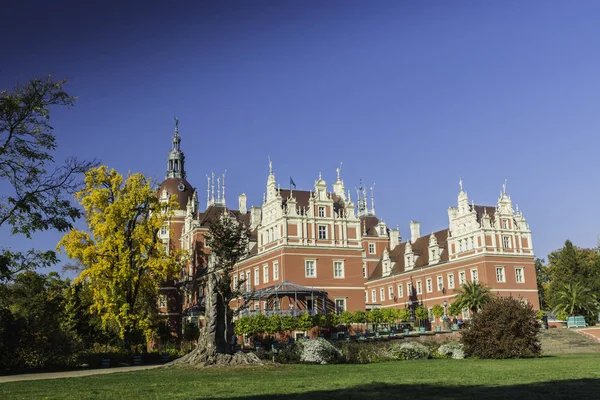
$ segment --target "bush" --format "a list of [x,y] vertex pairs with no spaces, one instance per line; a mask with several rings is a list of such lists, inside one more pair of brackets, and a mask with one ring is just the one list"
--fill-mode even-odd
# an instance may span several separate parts
[[430,353],[429,349],[424,345],[420,343],[416,342],[408,342],[398,345],[396,344],[392,346],[390,351],[391,355],[394,359],[403,360],[408,360],[425,359],[429,357]]
[[390,353],[390,346],[389,342],[372,342],[350,341],[339,343],[339,350],[345,362],[350,363],[361,364],[374,363],[392,360],[393,358]]
[[541,348],[538,336],[539,324],[535,313],[530,305],[525,305],[516,299],[499,297],[492,299],[480,312],[475,313],[468,328],[461,332],[461,341],[464,345],[465,355],[483,358],[501,359],[508,358],[527,358],[540,356]]
[[465,358],[464,347],[462,343],[458,342],[450,342],[443,344],[437,349],[435,353],[433,353],[434,358],[444,358],[463,359]]
[[300,350],[300,362],[325,364],[337,361],[341,358],[341,354],[338,349],[334,347],[331,343],[324,339],[320,338],[298,341],[297,344]]

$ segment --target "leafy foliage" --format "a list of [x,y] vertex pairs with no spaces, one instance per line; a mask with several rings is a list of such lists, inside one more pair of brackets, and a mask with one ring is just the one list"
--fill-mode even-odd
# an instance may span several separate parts
[[597,316],[600,306],[596,297],[590,288],[585,287],[583,283],[578,281],[566,283],[561,291],[557,292],[555,298],[555,312],[564,312],[571,316],[578,315],[593,316]]
[[[15,87],[12,91],[0,90],[0,182],[3,192],[0,196],[0,226],[9,226],[12,234],[22,234],[29,238],[34,232],[55,229],[63,232],[69,230],[74,222],[82,214],[63,195],[74,193],[80,185],[80,175],[95,164],[81,161],[74,158],[68,159],[61,167],[55,167],[53,152],[57,145],[50,121],[50,110],[53,106],[70,107],[75,100],[62,89],[67,80],[57,81],[50,76],[40,79],[33,79],[24,85]],[[53,251],[30,250],[24,253],[16,252],[0,247],[0,281],[10,279],[18,272],[56,264],[57,258]]]
[[476,313],[492,299],[492,295],[489,288],[477,281],[473,282],[468,282],[462,285],[459,289],[455,289],[456,294],[454,305],[459,309],[468,308],[471,312]]
[[482,310],[474,315],[468,328],[462,331],[461,341],[464,345],[465,353],[470,356],[498,359],[509,358],[526,358],[539,356],[542,351],[538,337],[539,325],[536,314],[531,305],[525,305],[520,301],[512,298],[496,297],[486,304]]
[[159,283],[175,275],[179,269],[179,253],[171,251],[165,252],[162,242],[158,237],[158,231],[166,222],[177,205],[176,200],[173,196],[167,204],[161,204],[149,179],[140,174],[129,175],[126,180],[118,173],[105,166],[89,169],[85,176],[85,188],[76,193],[76,197],[84,207],[88,230],[72,230],[62,238],[57,247],[64,249],[69,257],[76,259],[84,268],[75,282],[87,282],[93,293],[93,311],[101,317],[103,325],[108,329],[115,329],[128,347],[138,331],[151,335],[156,313],[155,304]]
[[437,304],[432,307],[432,311],[433,315],[437,318],[441,318],[444,314],[444,307],[438,304]]
[[444,358],[461,359],[465,359],[464,346],[462,343],[453,341],[440,345],[433,355],[435,359],[436,358]]
[[424,359],[429,358],[430,352],[428,348],[424,345],[420,343],[416,342],[406,342],[408,343],[394,344],[390,351],[393,358],[400,360],[409,360]]
[[301,350],[300,353],[300,362],[326,364],[334,362],[342,358],[339,350],[329,342],[327,340],[320,338],[298,341],[297,344]]

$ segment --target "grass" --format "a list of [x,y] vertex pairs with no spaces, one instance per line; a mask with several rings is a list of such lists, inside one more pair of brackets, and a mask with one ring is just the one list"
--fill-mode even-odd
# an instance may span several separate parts
[[575,355],[546,356],[538,359],[518,360],[431,360],[396,362],[362,365],[293,365],[261,368],[215,369],[192,370],[188,369],[160,369],[77,378],[7,383],[0,385],[0,398],[5,399],[164,399],[180,399],[231,398],[252,400],[281,398],[290,399],[352,399],[427,398],[446,399],[465,398],[508,399],[562,398],[580,396],[595,398],[600,391],[600,354],[579,354]]
[[545,356],[538,359],[512,360],[430,360],[397,362],[363,365],[282,365],[261,368],[215,369],[162,369],[75,378],[17,382],[0,384],[0,399],[168,399],[210,399],[227,398],[251,400],[284,399],[394,399],[398,398],[437,399],[547,399],[585,397],[596,398],[600,392],[600,344],[571,330],[553,329],[541,333],[542,348]]

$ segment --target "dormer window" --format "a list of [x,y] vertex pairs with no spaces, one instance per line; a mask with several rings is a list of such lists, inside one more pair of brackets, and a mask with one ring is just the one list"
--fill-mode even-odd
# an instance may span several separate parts
[[508,220],[504,219],[502,219],[502,228],[504,229],[508,229]]
[[381,226],[380,229],[380,235],[384,235],[385,233],[385,227]]
[[318,206],[318,216],[321,217],[325,217],[325,207],[320,206],[319,208]]

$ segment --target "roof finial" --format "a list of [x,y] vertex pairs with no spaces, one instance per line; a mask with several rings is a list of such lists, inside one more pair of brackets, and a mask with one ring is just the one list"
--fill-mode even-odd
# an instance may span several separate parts
[[209,176],[207,175],[206,174],[207,182],[207,208],[210,203],[210,190],[211,180]]
[[174,117],[175,123],[175,135],[178,135],[178,123],[179,121],[177,117],[176,116]]
[[214,191],[214,171],[212,172],[211,187],[211,201],[213,204],[215,200]]
[[268,156],[269,164],[269,174],[273,174],[272,162],[270,158],[270,156]]
[[337,175],[337,181],[340,181],[341,180],[340,175],[341,174],[342,162],[340,162],[340,164],[339,168],[336,169]]
[[322,175],[320,170],[319,175],[319,180],[323,179],[322,178]]
[[221,202],[222,200],[223,205],[225,205],[225,177],[227,170],[225,170],[222,176],[222,197]]
[[375,183],[373,183],[373,187],[372,185],[370,189],[371,191],[371,211],[372,215],[375,215],[374,197],[374,191]]
[[505,195],[506,193],[507,179],[505,179],[503,186],[502,184],[503,192],[501,192]]
[[459,174],[459,182],[460,190],[462,193],[463,189],[463,182],[461,177],[460,176]]

